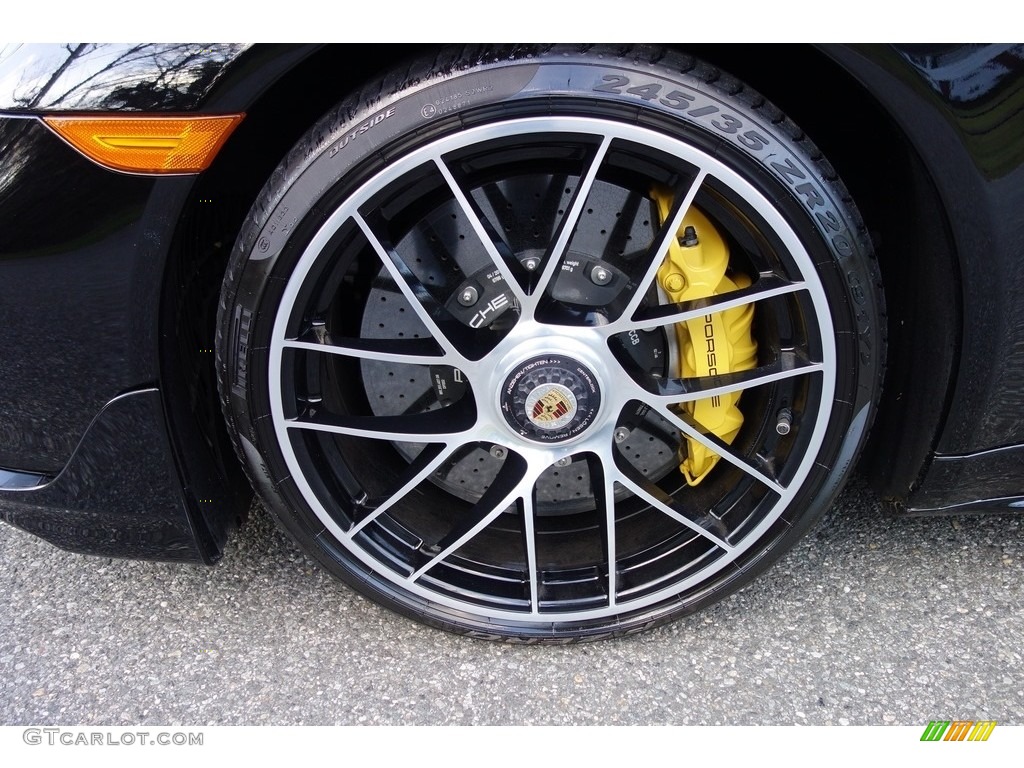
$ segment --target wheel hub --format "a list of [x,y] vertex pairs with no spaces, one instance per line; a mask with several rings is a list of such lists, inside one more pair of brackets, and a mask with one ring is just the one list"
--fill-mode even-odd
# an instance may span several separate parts
[[601,393],[597,378],[587,366],[572,357],[561,355],[541,355],[519,363],[505,378],[500,394],[500,409],[508,425],[517,435],[528,440],[545,444],[565,442],[581,436],[594,422],[600,408]]

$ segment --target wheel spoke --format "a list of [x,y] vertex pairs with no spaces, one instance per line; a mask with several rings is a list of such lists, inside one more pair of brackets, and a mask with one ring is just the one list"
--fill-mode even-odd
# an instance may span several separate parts
[[708,173],[702,169],[696,175],[682,201],[676,208],[668,225],[662,227],[652,246],[650,253],[651,259],[646,272],[636,284],[633,294],[624,310],[621,314],[620,318],[631,318],[646,296],[647,291],[666,256],[671,244],[674,240],[685,216]]
[[689,414],[675,414],[670,407],[663,405],[654,410],[660,415],[671,423],[685,435],[712,451],[723,459],[768,487],[777,494],[782,495],[786,489],[775,478],[768,475],[766,466],[758,467],[735,452],[729,444],[724,442],[713,433],[701,431],[694,423]]
[[612,470],[605,463],[611,460],[611,456],[599,457],[594,454],[589,454],[587,460],[597,508],[603,522],[603,540],[605,561],[608,567],[607,584],[609,607],[616,606],[617,578],[617,558],[614,483]]
[[808,361],[803,355],[791,350],[784,350],[775,362],[749,370],[705,377],[662,379],[645,375],[639,385],[643,393],[638,399],[646,399],[659,404],[677,404],[749,389],[782,380],[824,370],[822,363]]
[[684,323],[714,313],[807,289],[805,282],[791,282],[774,274],[760,277],[752,286],[727,293],[680,303],[673,303],[639,311],[633,319],[623,316],[614,322],[600,328],[601,332],[607,336],[629,330],[645,330]]
[[518,502],[522,514],[524,546],[526,557],[531,610],[531,614],[537,614],[539,610],[539,584],[537,566],[537,549],[535,525],[535,506],[533,493],[525,493]]
[[630,465],[617,462],[616,478],[621,484],[655,508],[728,552],[735,548],[723,539],[726,534],[720,521],[714,518],[710,514],[697,518],[685,513],[683,507],[656,485],[651,482]]
[[354,535],[404,498],[414,489],[463,446],[459,442],[430,444],[407,466],[398,478],[398,489],[370,510],[349,532],[350,537]]
[[520,284],[511,271],[509,262],[500,253],[494,239],[484,225],[474,206],[463,191],[451,171],[441,157],[437,155],[434,159],[435,164],[446,181],[456,201],[472,227],[477,237],[496,268],[498,269],[508,289],[517,303],[522,306],[527,298]]
[[356,358],[415,365],[432,365],[443,364],[450,359],[433,339],[385,339],[351,338],[335,339],[328,336],[319,334],[315,331],[309,331],[297,338],[284,340],[282,345],[286,348],[299,349]]
[[340,416],[324,410],[308,411],[296,418],[285,420],[285,426],[291,429],[302,429],[401,442],[448,442],[467,437],[467,433],[476,421],[470,409],[453,407],[454,406],[412,415],[390,416]]
[[[353,214],[353,218],[376,253],[417,316],[423,323],[446,354],[459,362],[459,367],[468,360],[447,333],[443,330],[427,307],[432,307],[439,311],[443,311],[425,287],[416,278],[393,249],[386,248],[363,217],[358,214]],[[452,336],[460,336],[459,331],[465,332],[464,327],[448,324]]]
[[529,470],[527,462],[515,453],[509,453],[502,468],[495,479],[479,500],[433,548],[437,551],[409,577],[409,581],[416,581],[424,574],[483,530],[516,501],[532,493],[532,487],[538,473]]
[[585,174],[580,179],[567,212],[560,223],[557,237],[551,247],[546,261],[541,271],[536,285],[530,295],[523,302],[523,318],[532,319],[536,314],[537,306],[543,298],[556,272],[560,267],[561,262],[576,229],[601,166],[611,142],[611,137],[606,136],[596,149]]

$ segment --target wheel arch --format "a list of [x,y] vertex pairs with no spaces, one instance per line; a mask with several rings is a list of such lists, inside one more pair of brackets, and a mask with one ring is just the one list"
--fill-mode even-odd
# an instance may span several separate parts
[[[960,272],[947,216],[933,182],[912,143],[880,101],[825,50],[809,46],[764,49],[759,47],[688,45],[679,47],[751,84],[796,121],[822,149],[846,183],[863,214],[879,255],[889,316],[888,374],[873,436],[861,460],[877,491],[888,497],[905,498],[926,470],[948,412],[961,337],[962,313],[957,282],[941,278]],[[166,407],[191,495],[200,498],[220,494],[225,501],[209,522],[214,529],[229,529],[241,521],[249,491],[227,437],[217,395],[213,353],[217,298],[233,243],[249,209],[279,162],[309,126],[339,101],[403,60],[423,53],[423,45],[362,48],[360,68],[345,65],[346,46],[253,46],[237,58],[212,90],[202,110],[243,110],[247,116],[210,168],[196,179],[175,227],[166,267],[160,322],[160,367]],[[875,195],[880,171],[888,188],[909,191],[892,207]],[[873,143],[853,140],[868,130],[881,140]],[[836,114],[856,115],[856,119],[835,120]]]

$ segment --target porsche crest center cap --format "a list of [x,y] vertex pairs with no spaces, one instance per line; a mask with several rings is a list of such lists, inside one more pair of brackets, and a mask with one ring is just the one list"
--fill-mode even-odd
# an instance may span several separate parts
[[525,407],[526,416],[537,428],[548,430],[557,430],[571,422],[577,410],[577,401],[571,390],[561,384],[553,383],[548,383],[539,386],[532,390],[526,398]]
[[548,443],[565,441],[575,438],[588,428],[598,413],[601,397],[595,378],[586,366],[572,358],[556,355],[538,357],[520,364],[505,380],[501,394],[501,410],[510,427],[521,436],[534,441]]

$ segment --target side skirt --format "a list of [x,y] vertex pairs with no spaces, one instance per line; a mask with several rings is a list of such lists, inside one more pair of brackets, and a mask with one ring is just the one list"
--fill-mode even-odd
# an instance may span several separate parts
[[65,468],[52,479],[28,471],[0,470],[0,519],[72,552],[110,557],[212,563],[219,559],[224,542],[215,540],[205,523],[203,513],[184,491],[173,458],[159,391],[155,387],[122,394],[109,402],[93,420]]

